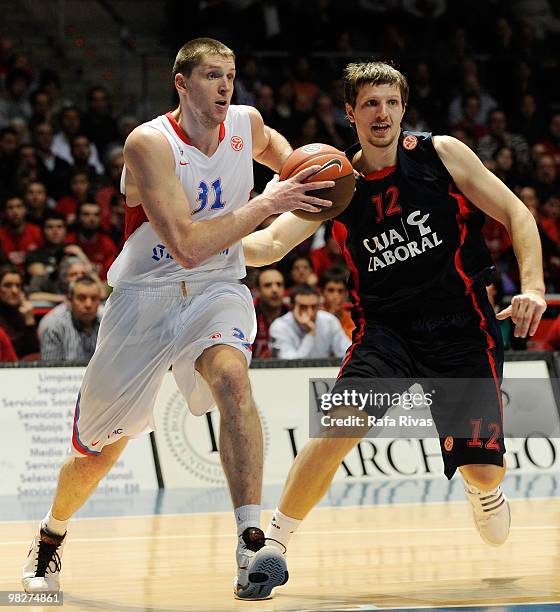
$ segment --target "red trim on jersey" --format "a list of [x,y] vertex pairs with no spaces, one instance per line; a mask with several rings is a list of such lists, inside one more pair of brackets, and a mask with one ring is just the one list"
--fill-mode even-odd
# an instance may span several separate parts
[[134,207],[129,207],[126,203],[126,197],[125,199],[125,241],[145,222],[149,222],[149,221],[143,208],[142,203]]
[[383,178],[393,173],[396,169],[398,165],[392,165],[394,166],[389,166],[381,170],[372,172],[366,175],[362,175],[365,180],[378,180]]
[[340,368],[337,378],[341,376],[343,369],[350,359],[356,347],[361,343],[365,330],[366,319],[362,307],[360,306],[359,285],[359,274],[354,261],[347,247],[347,243],[348,231],[345,225],[339,221],[333,221],[332,234],[339,247],[350,270],[354,284],[351,294],[354,299],[354,305],[359,313],[358,325],[358,329],[355,333],[353,342],[347,351],[346,356]]
[[[167,112],[165,115],[169,121],[175,132],[182,141],[191,146],[194,146],[180,125],[173,116],[171,112]],[[224,123],[221,123],[219,133],[219,142],[221,143],[225,136],[225,127]]]
[[78,432],[77,423],[79,417],[81,393],[79,393],[77,399],[75,409],[73,425],[72,443],[75,449],[82,454],[88,456],[96,456],[101,453],[98,451],[93,451],[89,449],[80,441]]
[[452,183],[449,188],[449,195],[456,199],[459,209],[456,218],[460,233],[460,243],[455,253],[454,262],[457,271],[465,283],[466,289],[466,293],[470,294],[473,306],[480,318],[480,329],[485,334],[487,346],[486,351],[496,388],[502,421],[503,428],[503,409],[499,378],[497,372],[496,362],[492,352],[496,345],[494,340],[489,331],[488,322],[478,302],[476,294],[472,290],[473,280],[465,273],[461,256],[461,249],[464,243],[468,233],[468,229],[465,220],[474,210],[471,204],[464,195],[455,190],[455,186]]

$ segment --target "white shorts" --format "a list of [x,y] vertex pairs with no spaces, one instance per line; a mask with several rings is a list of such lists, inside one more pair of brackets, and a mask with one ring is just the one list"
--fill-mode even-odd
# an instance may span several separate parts
[[243,352],[249,365],[251,357],[251,348],[256,332],[256,319],[250,291],[244,285],[234,282],[181,283],[114,290],[109,298],[99,331],[96,350],[86,370],[75,410],[71,454],[78,456],[99,454],[102,448],[124,436],[134,437],[155,429],[153,413],[154,404],[164,376],[172,365],[175,380],[192,413],[201,416],[215,403],[208,385],[195,369],[195,361],[207,347],[222,344],[232,346]]

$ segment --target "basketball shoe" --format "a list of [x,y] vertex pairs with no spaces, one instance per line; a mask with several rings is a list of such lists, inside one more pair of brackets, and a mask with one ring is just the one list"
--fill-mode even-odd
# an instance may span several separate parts
[[58,592],[60,588],[61,557],[65,541],[65,536],[60,536],[49,533],[41,525],[33,540],[22,573],[22,582],[24,590],[29,593],[46,592]]
[[494,546],[499,546],[507,540],[509,534],[511,519],[510,508],[509,503],[500,486],[491,491],[482,491],[466,483],[466,493],[472,507],[473,517],[476,527],[483,541],[489,545]]
[[266,545],[266,539],[262,530],[255,528],[246,528],[241,536],[241,541],[238,546],[237,553],[238,574],[234,581],[234,596],[238,599],[260,600],[271,598],[275,587],[285,584],[288,579],[288,572],[285,558],[281,551],[274,547]]

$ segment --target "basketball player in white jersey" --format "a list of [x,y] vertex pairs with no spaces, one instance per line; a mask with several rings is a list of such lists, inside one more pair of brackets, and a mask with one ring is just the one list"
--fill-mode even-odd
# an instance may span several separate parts
[[283,136],[264,125],[261,115],[252,107],[230,106],[235,74],[235,54],[219,41],[198,38],[182,46],[172,69],[180,107],[135,129],[127,139],[121,188],[126,198],[126,244],[107,275],[113,289],[100,327],[97,349],[87,369],[76,405],[70,458],[62,466],[53,505],[39,527],[23,569],[23,586],[27,592],[59,591],[60,560],[69,518],[83,505],[118,458],[129,439],[154,429],[153,405],[165,373],[173,366],[173,375],[193,414],[201,415],[216,403],[220,412],[220,455],[232,498],[239,537],[237,552],[238,573],[233,587],[237,598],[267,598],[273,587],[286,581],[286,565],[281,554],[272,555],[259,528],[263,454],[261,425],[251,393],[248,370],[256,323],[250,291],[239,282],[246,275],[241,240],[271,214],[299,209],[315,211],[331,203],[305,194],[309,190],[334,186],[330,180],[303,184],[320,166],[311,167],[285,182],[271,181],[260,196],[248,201],[253,186],[252,163],[253,158],[277,171],[292,149]]

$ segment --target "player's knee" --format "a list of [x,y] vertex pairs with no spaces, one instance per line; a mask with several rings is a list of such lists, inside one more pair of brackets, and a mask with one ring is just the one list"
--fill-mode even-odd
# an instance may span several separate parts
[[482,490],[491,490],[497,487],[502,481],[505,473],[502,467],[494,465],[468,465],[462,467],[461,470],[467,481],[471,484]]
[[251,397],[250,385],[246,365],[238,361],[232,360],[218,369],[213,374],[211,385],[212,389],[217,400],[220,402],[243,404],[247,403]]

